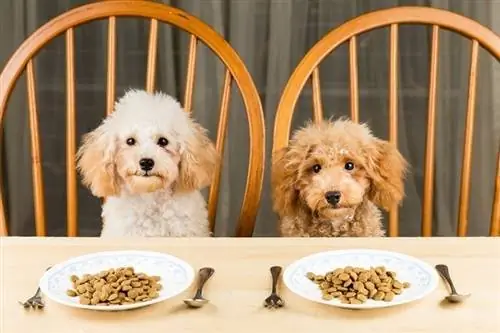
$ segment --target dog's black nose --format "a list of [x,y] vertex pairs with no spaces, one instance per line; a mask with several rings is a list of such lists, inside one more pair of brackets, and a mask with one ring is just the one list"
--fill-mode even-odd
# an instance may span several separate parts
[[332,205],[335,205],[340,201],[341,197],[341,193],[338,191],[329,191],[325,193],[325,197],[328,203]]
[[140,166],[143,171],[149,171],[153,169],[154,165],[154,160],[149,158],[142,158],[139,162]]

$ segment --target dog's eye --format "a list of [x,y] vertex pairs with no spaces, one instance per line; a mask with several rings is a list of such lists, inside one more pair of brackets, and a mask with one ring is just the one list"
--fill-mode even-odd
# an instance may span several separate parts
[[157,143],[160,147],[164,147],[168,145],[169,141],[165,138],[164,137],[160,137],[157,142]]
[[321,165],[317,164],[314,164],[312,168],[313,172],[318,173],[319,173],[321,169]]
[[349,162],[346,163],[344,167],[346,170],[350,171],[354,169],[354,165],[353,163],[349,161]]
[[133,146],[136,142],[137,141],[133,138],[129,138],[126,140],[126,144],[130,146]]

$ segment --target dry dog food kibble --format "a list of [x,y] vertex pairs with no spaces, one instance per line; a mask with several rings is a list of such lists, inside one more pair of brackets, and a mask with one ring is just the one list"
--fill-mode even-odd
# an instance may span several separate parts
[[344,268],[338,268],[323,275],[317,275],[311,272],[307,273],[307,278],[316,283],[322,292],[322,296],[324,300],[331,300],[337,297],[343,304],[361,304],[365,302],[369,299],[388,302],[392,301],[395,296],[401,294],[405,288],[410,288],[409,282],[401,282],[396,279],[396,272],[388,271],[383,266],[374,268],[366,269],[348,266]]
[[93,275],[87,274],[80,277],[74,275],[70,277],[74,289],[67,290],[67,295],[71,297],[79,297],[80,304],[101,306],[114,305],[123,305],[147,301],[158,297],[162,286],[159,282],[161,277],[155,276],[151,276],[141,273],[135,273],[134,268],[130,267],[120,267],[122,268],[110,269]]

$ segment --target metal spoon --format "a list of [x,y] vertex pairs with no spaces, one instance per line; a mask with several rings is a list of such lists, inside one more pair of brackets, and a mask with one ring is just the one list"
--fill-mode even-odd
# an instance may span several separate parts
[[200,269],[198,274],[199,278],[198,279],[198,287],[195,296],[192,298],[184,300],[184,303],[191,307],[195,308],[199,308],[208,303],[207,299],[203,298],[202,294],[202,290],[205,284],[215,271],[212,267],[205,267]]
[[445,298],[448,302],[455,303],[459,303],[470,297],[471,294],[458,294],[455,288],[450,275],[447,265],[439,264],[435,266],[436,269],[443,279],[447,282],[450,287],[451,291],[450,295],[445,297]]

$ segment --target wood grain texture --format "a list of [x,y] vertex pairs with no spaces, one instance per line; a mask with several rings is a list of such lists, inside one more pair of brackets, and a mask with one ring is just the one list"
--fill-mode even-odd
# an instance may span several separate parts
[[190,39],[188,55],[188,61],[186,75],[186,82],[184,100],[184,107],[185,111],[190,112],[192,111],[192,103],[194,87],[195,73],[196,65],[197,43],[197,39],[195,35],[191,35]]
[[[389,141],[397,147],[398,145],[398,81],[399,76],[398,71],[398,62],[399,28],[397,24],[391,24],[390,29],[389,65]],[[388,235],[391,237],[396,237],[399,233],[399,208],[397,204],[393,204],[389,213],[389,222]]]
[[148,48],[147,72],[146,79],[146,91],[152,93],[154,90],[155,85],[156,63],[157,58],[158,28],[158,21],[152,18],[150,25],[150,30]]
[[66,120],[66,165],[67,199],[67,235],[71,237],[77,236],[78,232],[78,223],[77,219],[78,209],[78,203],[77,190],[78,182],[76,170],[76,120],[75,79],[74,31],[72,27],[66,31]]
[[230,72],[226,70],[221,100],[219,122],[217,130],[216,150],[220,158],[216,167],[210,188],[208,200],[209,204],[208,209],[208,214],[210,229],[213,232],[215,228],[216,214],[218,205],[220,181],[222,169],[222,160],[224,155],[225,141],[227,136],[227,132],[229,117],[229,108],[231,89],[232,78]]
[[107,84],[106,107],[106,115],[110,115],[114,108],[115,98],[115,94],[116,86],[115,88],[116,74],[116,16],[111,16],[108,20],[108,30],[107,53],[107,70],[106,74],[107,78]]
[[[390,31],[394,34],[396,26],[404,24],[418,24],[429,25],[457,32],[482,47],[498,60],[500,60],[500,37],[494,32],[475,21],[463,16],[444,10],[426,7],[411,7],[402,6],[370,12],[359,16],[331,30],[316,43],[302,59],[293,72],[284,89],[279,102],[275,118],[273,138],[273,153],[287,146],[290,137],[293,114],[301,91],[314,71],[328,55],[344,43],[349,42],[350,46],[350,67],[351,78],[356,69],[352,68],[355,37],[364,33],[383,27],[392,27]],[[397,216],[392,213],[390,222],[389,235],[397,235]],[[430,203],[429,198],[426,198],[424,218],[429,222]],[[397,121],[391,123],[389,136],[396,140],[397,134],[394,125]],[[461,221],[465,221],[467,206],[461,206]],[[500,193],[495,196],[493,207],[500,207]],[[397,106],[395,99],[390,98],[391,109],[395,110]],[[433,44],[437,43],[437,28],[434,28],[433,37]],[[466,229],[465,222],[462,222],[460,234]],[[433,108],[433,97],[431,96],[428,107]],[[466,202],[468,193],[462,196],[461,202]],[[468,109],[472,109],[471,98],[469,98]],[[431,232],[426,225],[425,234]],[[426,163],[432,163],[432,159],[428,158]],[[427,177],[427,192],[430,187]],[[351,93],[354,89],[351,79]],[[432,153],[427,149],[426,156]],[[393,83],[395,71],[391,76]],[[391,117],[398,113],[392,112]],[[391,38],[392,46],[395,40]],[[397,212],[394,207],[391,212]],[[494,215],[491,221],[496,221]],[[469,187],[462,187],[468,191]],[[427,138],[428,144],[432,141]],[[493,212],[499,212],[499,208]],[[434,125],[429,123],[430,128]],[[391,87],[390,91],[395,92]],[[427,172],[428,177],[432,176]],[[468,147],[467,142],[464,146]]]
[[359,96],[358,73],[358,68],[357,45],[357,39],[355,35],[349,39],[349,54],[350,82],[350,96],[351,120],[357,123],[359,122]]
[[[251,238],[246,239],[224,238],[171,239],[141,238],[133,242],[115,239],[104,241],[94,238],[11,238],[3,239],[1,258],[3,266],[1,290],[2,298],[0,332],[5,333],[34,332],[67,333],[69,327],[76,332],[110,333],[155,332],[188,332],[225,333],[286,332],[301,333],[322,332],[329,327],[336,332],[364,333],[376,327],[383,327],[386,333],[449,333],[498,332],[500,307],[500,283],[491,283],[487,289],[473,277],[487,275],[491,281],[500,281],[500,238],[382,238],[360,239],[341,238],[333,240],[326,238]],[[365,311],[348,311],[306,301],[293,294],[280,282],[277,289],[286,302],[285,307],[275,311],[264,309],[261,302],[269,295],[271,283],[270,266],[275,265],[287,266],[299,258],[320,251],[345,249],[350,248],[369,248],[395,251],[414,256],[432,265],[445,262],[449,267],[458,290],[473,294],[463,305],[449,305],[439,302],[449,292],[441,280],[435,291],[420,301],[393,308]],[[150,307],[133,311],[109,313],[72,309],[48,301],[43,313],[28,312],[16,303],[30,296],[34,291],[45,268],[75,256],[99,251],[128,249],[157,251],[174,255],[190,263],[196,269],[206,266],[215,267],[215,274],[205,287],[204,296],[210,300],[209,305],[197,310],[187,309],[181,300],[194,294],[194,286],[177,297]]]
[[41,164],[42,158],[39,130],[39,125],[36,94],[35,72],[33,62],[31,59],[27,64],[26,70],[29,118],[31,153],[33,192],[34,204],[35,226],[36,236],[46,236],[45,210],[45,197],[44,192],[43,169]]
[[458,229],[457,231],[458,235],[463,237],[467,235],[470,191],[470,183],[471,161],[472,153],[473,135],[475,116],[476,90],[479,49],[479,44],[476,40],[472,40],[471,55],[469,74],[469,87],[467,105],[465,127],[465,134],[463,146],[463,151],[461,179],[459,203]]
[[313,118],[315,123],[318,124],[323,120],[323,110],[321,96],[321,91],[320,78],[319,67],[317,67],[313,70],[312,77],[312,84],[313,106]]
[[[106,1],[94,2],[71,10],[53,19],[41,27],[25,40],[8,61],[0,75],[0,126],[2,125],[3,117],[9,97],[17,80],[27,64],[47,43],[70,28],[75,28],[82,24],[95,20],[108,19],[108,48],[107,61],[108,65],[106,110],[108,114],[112,111],[115,98],[116,36],[116,20],[121,17],[137,17],[169,24],[183,30],[192,35],[191,44],[195,41],[199,41],[203,43],[215,53],[224,64],[234,80],[240,91],[248,121],[249,137],[249,162],[245,190],[236,229],[236,236],[247,237],[252,236],[261,196],[265,159],[264,151],[265,143],[265,137],[263,111],[259,95],[252,78],[242,60],[228,42],[211,27],[197,18],[179,9],[163,4],[150,1],[112,0]],[[5,208],[2,201],[0,216],[5,216]],[[191,66],[194,71],[194,61]]]
[[2,184],[0,181],[0,236],[7,236],[8,234],[8,228],[6,216],[6,212],[5,210],[3,198]]
[[497,154],[497,159],[495,187],[495,192],[493,200],[492,214],[491,218],[490,227],[490,236],[500,236],[500,148]]
[[436,109],[437,87],[438,66],[439,52],[439,26],[434,25],[432,31],[432,39],[430,64],[429,85],[428,106],[427,121],[425,162],[424,177],[424,195],[422,207],[422,236],[427,237],[432,236],[433,199],[435,148],[435,127]]

